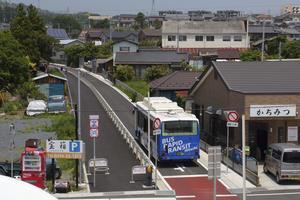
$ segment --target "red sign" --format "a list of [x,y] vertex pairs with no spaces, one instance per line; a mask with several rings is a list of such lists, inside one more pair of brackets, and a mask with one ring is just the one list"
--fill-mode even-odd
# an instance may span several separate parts
[[235,111],[230,111],[232,112],[228,112],[227,120],[230,122],[237,122],[239,120],[239,116],[237,112]]
[[154,122],[153,123],[153,129],[160,129],[161,123],[160,119],[159,118],[155,118]]

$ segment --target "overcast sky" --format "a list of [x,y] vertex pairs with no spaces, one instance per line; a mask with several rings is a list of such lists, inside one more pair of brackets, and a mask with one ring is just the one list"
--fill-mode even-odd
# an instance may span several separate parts
[[[42,9],[47,9],[53,11],[65,12],[69,9],[69,12],[73,12],[84,11],[95,12],[102,15],[107,15],[124,13],[136,13],[140,11],[144,12],[145,14],[149,14],[151,10],[151,6],[152,0],[5,0],[17,3],[32,4],[38,6],[39,3]],[[280,6],[287,4],[300,4],[300,0],[155,0],[155,10],[182,10],[182,11],[203,9],[207,10],[230,9],[234,9],[243,11],[247,13],[255,13],[278,14],[280,13]]]

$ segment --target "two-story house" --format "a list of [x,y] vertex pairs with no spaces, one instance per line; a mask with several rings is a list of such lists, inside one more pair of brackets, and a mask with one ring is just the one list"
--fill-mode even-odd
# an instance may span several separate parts
[[227,21],[223,22],[207,21],[164,21],[162,28],[162,47],[165,48],[248,48],[249,44],[249,37],[247,37],[246,29],[244,21]]

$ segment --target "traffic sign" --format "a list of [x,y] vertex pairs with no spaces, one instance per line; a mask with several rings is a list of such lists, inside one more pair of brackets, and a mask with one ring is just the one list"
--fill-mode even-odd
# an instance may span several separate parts
[[157,129],[153,130],[153,135],[160,135],[161,133],[161,129]]
[[236,122],[227,122],[227,127],[238,127],[238,124],[240,123]]
[[90,129],[90,137],[98,137],[99,135],[99,133],[98,129]]
[[90,125],[90,137],[94,138],[99,136],[99,115],[89,115]]
[[239,116],[237,112],[235,111],[230,111],[226,112],[227,116],[226,115],[227,121],[232,122],[237,122],[239,120]]
[[153,124],[153,129],[160,129],[161,123],[161,122],[159,118],[155,118]]
[[91,119],[90,122],[90,128],[98,128],[99,124],[98,122],[100,122],[96,119]]
[[222,161],[221,147],[219,146],[212,146],[208,148],[208,179],[213,179],[214,177],[219,178],[220,178],[221,172],[221,159]]

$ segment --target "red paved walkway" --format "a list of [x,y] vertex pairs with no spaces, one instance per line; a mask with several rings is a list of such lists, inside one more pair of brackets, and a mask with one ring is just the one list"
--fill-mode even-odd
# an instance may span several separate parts
[[[208,180],[207,176],[203,176],[205,177],[186,177],[166,178],[166,180],[169,184],[176,192],[176,196],[180,199],[187,199],[192,200],[190,199],[209,200],[213,200],[213,181]],[[239,198],[235,195],[230,193],[226,188],[221,182],[217,181],[217,200],[239,200]]]

